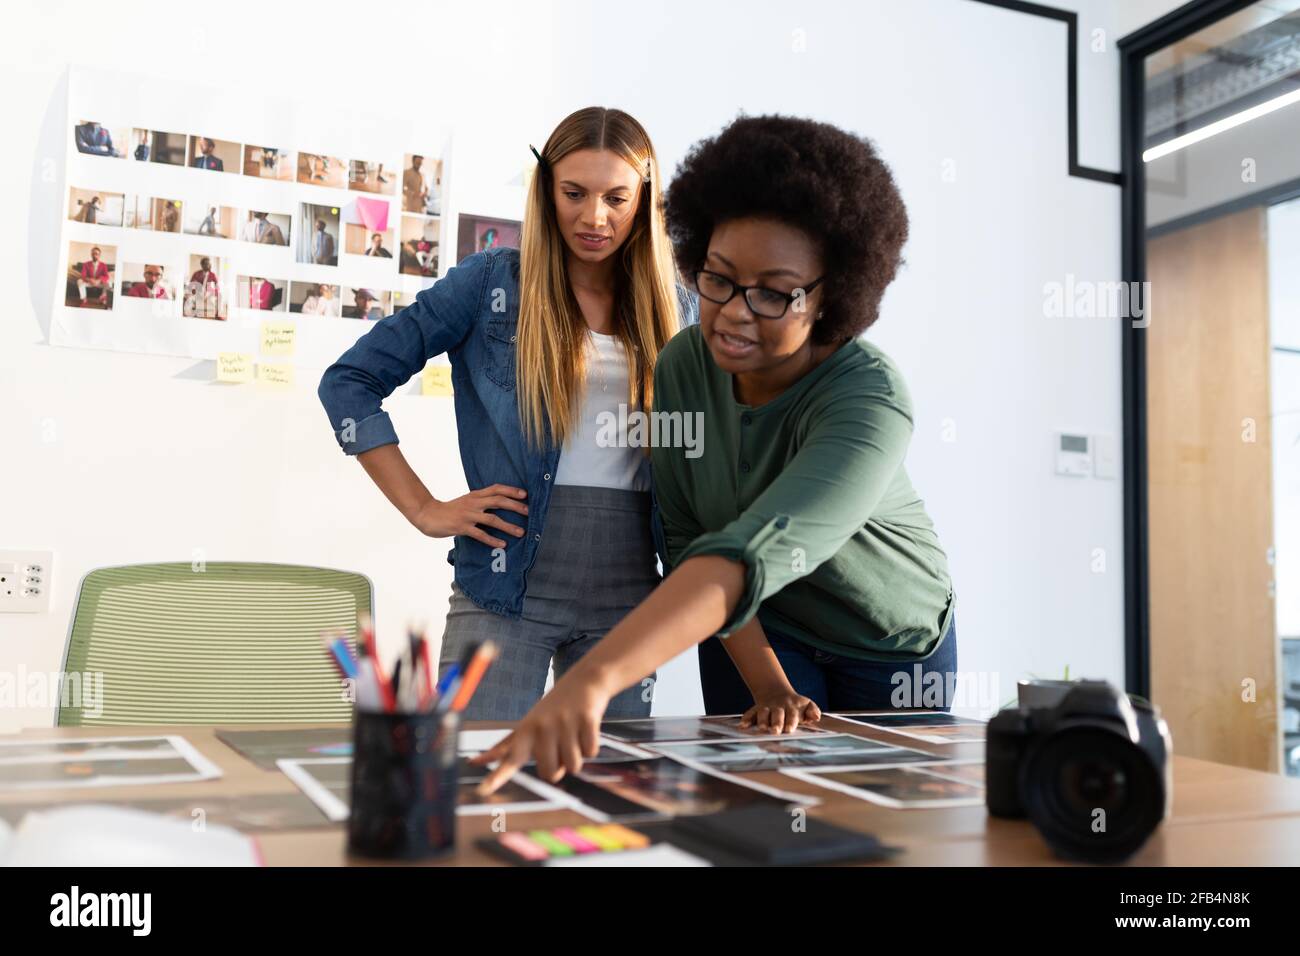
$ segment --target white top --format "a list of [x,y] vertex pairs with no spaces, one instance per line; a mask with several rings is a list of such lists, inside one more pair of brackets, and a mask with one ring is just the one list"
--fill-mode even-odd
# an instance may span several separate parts
[[554,484],[648,491],[650,487],[649,459],[644,448],[628,446],[627,432],[635,423],[634,413],[639,409],[628,407],[629,385],[628,363],[623,347],[616,336],[591,332],[588,339],[586,389],[575,431],[562,449]]

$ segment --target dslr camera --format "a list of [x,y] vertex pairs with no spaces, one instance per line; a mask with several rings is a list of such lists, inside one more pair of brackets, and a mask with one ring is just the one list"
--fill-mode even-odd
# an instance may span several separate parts
[[1093,862],[1119,862],[1136,853],[1167,814],[1173,795],[1169,760],[1173,749],[1167,725],[1154,706],[1126,695],[1105,681],[1080,680],[1072,683],[1028,682],[1021,685],[1018,707],[1001,710],[988,723],[986,746],[986,797],[989,814],[1002,818],[1029,818],[1058,857]]

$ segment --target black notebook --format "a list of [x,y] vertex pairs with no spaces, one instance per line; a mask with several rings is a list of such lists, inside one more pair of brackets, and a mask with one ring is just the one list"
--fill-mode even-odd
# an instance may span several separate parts
[[671,824],[673,832],[691,838],[691,842],[713,846],[744,862],[766,865],[808,865],[841,862],[870,862],[886,860],[901,852],[900,848],[885,845],[871,835],[851,830],[808,816],[804,816],[797,827],[795,817],[784,808],[754,805],[703,816],[677,818]]

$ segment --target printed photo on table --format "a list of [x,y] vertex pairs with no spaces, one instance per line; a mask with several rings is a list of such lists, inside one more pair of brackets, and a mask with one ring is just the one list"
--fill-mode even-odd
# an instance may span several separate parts
[[183,291],[182,316],[189,318],[223,320],[227,319],[227,291],[224,273],[226,267],[222,258],[201,254],[191,254],[189,258],[189,275]]
[[185,205],[183,220],[183,231],[188,234],[215,238],[230,239],[235,238],[237,213],[236,208],[209,203],[196,203],[192,202]]
[[238,238],[243,241],[266,245],[288,246],[291,232],[291,216],[286,213],[273,213],[256,210],[248,210],[244,212]]
[[220,172],[238,173],[242,149],[241,144],[217,139],[203,135],[190,135],[188,145],[187,165],[192,168]]
[[128,262],[123,264],[121,271],[120,290],[123,297],[171,301],[175,299],[175,291],[172,280],[165,265],[161,263],[134,263]]
[[367,288],[353,288],[349,287],[344,290],[344,304],[342,308],[342,317],[375,321],[383,318],[391,312],[391,294],[386,291]]
[[69,196],[68,218],[72,221],[101,225],[119,227],[123,224],[125,198],[123,194],[119,193],[70,187]]
[[472,254],[496,248],[518,248],[522,224],[518,221],[463,214],[458,218],[457,235],[457,263]]
[[295,281],[290,284],[289,312],[328,317],[341,317],[341,294],[339,286],[326,283],[308,283]]
[[153,131],[150,136],[151,146],[148,159],[150,162],[167,165],[184,166],[186,161],[188,137],[184,134],[159,131]]
[[403,274],[434,278],[438,275],[439,263],[440,220],[403,215],[400,229],[400,270]]
[[306,203],[300,203],[299,208],[295,249],[296,261],[300,263],[335,266],[338,262],[340,212],[339,207]]
[[127,198],[124,215],[124,227],[160,232],[177,233],[181,231],[183,204],[180,200],[134,195]]
[[295,168],[291,151],[273,147],[246,145],[244,149],[243,173],[247,176],[278,181],[289,182],[293,180]]
[[65,303],[68,307],[83,308],[111,309],[113,304],[113,287],[117,248],[113,245],[78,242],[70,242],[69,248]]
[[396,170],[390,165],[380,162],[353,159],[349,162],[348,173],[348,189],[354,191],[391,195],[395,194],[398,175]]
[[841,766],[854,763],[859,755],[892,749],[889,745],[847,734],[828,734],[792,739],[785,735],[775,735],[765,738],[679,742],[650,745],[654,750],[676,758],[706,764],[717,769],[732,773],[777,770],[783,767],[814,766]]
[[82,120],[74,124],[73,137],[76,148],[80,154],[116,158],[125,157],[130,131],[130,127],[109,128],[96,121],[90,120]]
[[363,224],[348,223],[345,228],[345,243],[344,250],[347,254],[389,259],[393,259],[393,230],[382,232],[371,231]]
[[896,767],[887,769],[857,768],[782,770],[784,774],[892,809],[932,809],[983,805],[985,801],[984,787],[962,780],[950,779],[937,770],[918,767]]
[[347,166],[342,159],[314,153],[299,152],[297,166],[297,182],[341,189],[346,188],[347,174]]
[[250,276],[240,275],[237,281],[237,307],[252,310],[286,312],[288,305],[288,280],[271,278],[260,276]]
[[435,216],[441,214],[442,159],[415,154],[407,154],[404,160],[402,180],[402,207],[404,212]]

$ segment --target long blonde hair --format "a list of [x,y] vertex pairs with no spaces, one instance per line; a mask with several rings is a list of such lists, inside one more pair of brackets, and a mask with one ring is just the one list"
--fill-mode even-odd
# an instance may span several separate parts
[[653,372],[658,353],[679,328],[675,265],[663,218],[659,167],[653,146],[644,128],[631,115],[616,109],[589,107],[570,114],[556,127],[541,152],[542,160],[529,188],[521,238],[520,261],[520,295],[516,353],[519,408],[525,436],[537,447],[548,433],[554,443],[561,446],[576,431],[578,410],[585,390],[587,328],[571,286],[566,265],[568,247],[558,225],[550,170],[565,156],[580,149],[611,150],[649,178],[643,182],[632,228],[620,249],[614,321],[614,331],[628,357],[629,405],[649,410],[653,399]]

